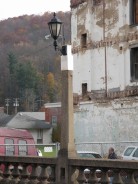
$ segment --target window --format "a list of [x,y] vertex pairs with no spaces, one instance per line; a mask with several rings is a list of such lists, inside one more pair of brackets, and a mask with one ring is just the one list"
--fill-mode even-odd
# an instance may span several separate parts
[[138,0],[130,0],[130,18],[131,24],[138,24]]
[[57,123],[57,116],[52,116],[52,125],[55,125],[56,127]]
[[23,156],[27,155],[27,144],[26,146],[27,142],[24,140],[19,140],[18,145],[19,143],[18,151],[19,149],[19,155]]
[[87,94],[87,83],[83,83],[82,86],[82,94],[83,96]]
[[138,148],[137,148],[133,155],[133,157],[138,157]]
[[43,130],[42,129],[38,129],[37,134],[37,142],[38,144],[42,144],[43,142]]
[[130,61],[131,75],[131,80],[134,81],[138,80],[138,47],[134,47],[136,48],[131,48]]
[[87,34],[85,33],[86,34],[82,34],[81,37],[81,44],[82,48],[86,48],[87,46]]
[[14,145],[12,144],[14,144],[14,140],[12,139],[5,139],[5,144],[9,144],[7,145],[6,146],[6,156],[10,156],[14,155],[15,149]]
[[130,156],[130,155],[133,151],[135,148],[133,147],[128,148],[125,152],[124,155],[125,156]]
[[101,158],[101,156],[97,153],[78,153],[79,155],[79,157],[84,158]]

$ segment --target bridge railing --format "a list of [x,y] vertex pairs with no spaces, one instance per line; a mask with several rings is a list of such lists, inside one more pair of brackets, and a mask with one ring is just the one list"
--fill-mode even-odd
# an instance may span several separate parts
[[72,158],[68,158],[68,165],[69,179],[70,183],[66,183],[64,175],[61,174],[60,183],[57,180],[58,167],[57,166],[58,162],[58,158],[33,157],[30,157],[0,156],[0,163],[1,169],[0,180],[0,184],[12,184],[16,183],[21,184],[33,184],[37,183],[41,184],[82,184],[86,183],[93,184],[99,183],[102,184],[110,184],[111,178],[113,184],[138,184],[138,161],[111,160],[107,159],[88,159]]

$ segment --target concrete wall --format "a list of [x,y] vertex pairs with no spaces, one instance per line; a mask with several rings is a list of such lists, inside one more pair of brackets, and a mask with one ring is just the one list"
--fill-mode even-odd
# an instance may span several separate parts
[[[132,141],[138,141],[137,136],[138,136],[137,132],[138,126],[138,98],[127,98],[122,100],[118,99],[109,101],[106,100],[102,101],[85,102],[81,103],[75,111],[74,117],[75,135],[75,141],[76,143],[83,142],[105,142],[103,143],[115,142]],[[91,150],[94,145],[90,144],[92,145],[88,145],[87,150]],[[113,144],[109,144],[111,145],[106,145],[106,149],[104,152],[108,150],[108,147],[113,146]],[[85,150],[87,146],[83,145],[84,146],[79,149],[81,150]],[[101,149],[97,147],[93,150],[101,152],[101,150],[96,150],[98,149],[96,148]],[[128,144],[125,144],[122,150],[124,149],[124,147]],[[117,148],[115,149],[119,149],[121,148]]]

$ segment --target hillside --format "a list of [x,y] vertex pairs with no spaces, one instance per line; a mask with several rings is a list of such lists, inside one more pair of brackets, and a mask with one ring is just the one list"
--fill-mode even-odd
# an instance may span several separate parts
[[[56,101],[60,100],[60,93],[61,89],[60,80],[60,58],[59,54],[54,51],[53,42],[53,38],[45,39],[45,35],[49,35],[48,21],[49,22],[53,16],[53,13],[46,12],[46,13],[40,16],[36,15],[32,15],[30,16],[26,15],[1,21],[0,24],[0,88],[0,106],[5,106],[5,99],[10,99],[10,105],[9,107],[10,113],[13,113],[13,105],[15,98],[18,98],[19,102],[18,110],[31,111],[39,110],[39,106],[43,103]],[[64,24],[65,41],[70,43],[70,12],[58,12],[57,17],[61,19]],[[58,41],[61,43],[61,40]]]

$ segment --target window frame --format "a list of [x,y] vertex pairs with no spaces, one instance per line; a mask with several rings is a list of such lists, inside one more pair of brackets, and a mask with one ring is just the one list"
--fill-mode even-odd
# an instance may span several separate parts
[[38,129],[37,132],[37,142],[38,144],[43,143],[43,129]]
[[[25,156],[28,155],[28,146],[27,146],[27,141],[23,139],[20,139],[18,140],[18,154],[19,156]],[[26,142],[25,143],[23,143],[23,146],[22,143],[20,143],[20,141]],[[25,147],[25,149],[24,150],[22,148],[24,148]],[[26,154],[22,154],[22,153],[26,153]],[[25,146],[24,144],[26,144]],[[23,150],[23,151],[22,151]],[[24,151],[25,150],[25,151]]]
[[[15,148],[14,143],[14,139],[10,138],[6,138],[4,139],[5,145],[5,155],[8,156],[14,156],[15,154]],[[11,142],[9,143],[5,142],[8,140],[12,141],[12,144]],[[13,151],[11,151],[11,149],[12,147]],[[11,145],[6,145],[6,144],[10,144]],[[13,154],[8,154],[8,153],[12,153]],[[8,151],[9,149],[10,151]]]

